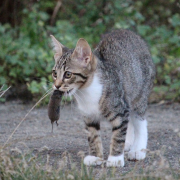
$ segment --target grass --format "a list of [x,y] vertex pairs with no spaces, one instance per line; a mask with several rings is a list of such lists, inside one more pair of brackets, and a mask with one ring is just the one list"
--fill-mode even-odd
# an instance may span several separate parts
[[11,86],[7,88],[4,90],[3,91],[4,86],[3,84],[0,88],[0,102],[4,102],[5,100],[6,99],[1,97],[11,88]]
[[155,157],[151,165],[143,169],[138,168],[138,162],[136,162],[134,168],[130,171],[123,174],[119,172],[117,168],[107,168],[104,166],[98,168],[94,167],[86,167],[82,162],[80,166],[73,162],[71,156],[66,152],[62,153],[61,158],[55,158],[55,161],[51,162],[51,158],[49,153],[44,153],[48,149],[44,148],[39,149],[36,153],[28,151],[24,152],[17,148],[9,150],[1,150],[0,155],[0,179],[3,180],[64,180],[72,180],[70,179],[79,180],[92,180],[96,179],[105,180],[123,180],[121,179],[128,180],[167,180],[165,179],[172,180],[176,180],[180,179],[180,170],[173,170],[165,158],[159,154],[158,155],[159,151],[155,152],[151,152],[151,155]]

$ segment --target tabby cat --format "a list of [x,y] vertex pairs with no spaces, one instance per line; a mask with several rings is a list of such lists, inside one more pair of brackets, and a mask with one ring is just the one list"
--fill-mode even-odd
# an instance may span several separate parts
[[85,39],[79,39],[76,45],[75,49],[70,49],[64,46],[51,35],[52,40],[54,47],[55,53],[54,57],[55,61],[55,65],[52,71],[54,82],[53,86],[54,90],[59,90],[65,92],[69,95],[74,95],[77,101],[79,110],[80,109],[85,117],[85,125],[88,132],[89,151],[89,155],[84,158],[84,164],[88,166],[99,165],[103,162],[103,149],[100,134],[100,119],[104,118],[112,124],[112,134],[110,146],[110,151],[106,165],[108,167],[124,167],[124,151],[128,151],[128,160],[141,160],[145,158],[148,135],[147,128],[147,122],[144,116],[147,108],[148,98],[152,88],[155,75],[155,70],[150,53],[146,44],[138,35],[129,30],[117,30],[110,33],[105,34],[93,53],[89,45]]

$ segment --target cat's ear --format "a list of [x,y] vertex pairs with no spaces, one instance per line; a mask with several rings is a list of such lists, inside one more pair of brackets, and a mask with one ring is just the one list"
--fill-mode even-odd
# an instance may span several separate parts
[[92,58],[92,54],[91,49],[88,43],[85,39],[81,38],[80,38],[77,43],[74,51],[72,55],[72,58],[78,60],[80,64],[84,67],[87,67]]
[[50,35],[50,36],[52,40],[53,49],[55,52],[54,58],[56,62],[60,57],[61,57],[63,52],[63,48],[66,48],[52,35]]

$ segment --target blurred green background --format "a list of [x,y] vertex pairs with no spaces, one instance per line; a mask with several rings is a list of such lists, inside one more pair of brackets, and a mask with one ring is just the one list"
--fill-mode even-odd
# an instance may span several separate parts
[[53,34],[61,43],[70,48],[73,48],[80,37],[84,38],[88,41],[93,49],[99,41],[102,34],[113,29],[126,28],[133,30],[144,38],[149,46],[153,60],[156,65],[156,75],[155,86],[153,90],[154,96],[150,102],[157,102],[161,100],[180,101],[180,0],[157,0],[155,1],[149,0],[63,0],[4,0],[0,2],[0,87],[5,84],[4,88],[11,85],[18,90],[23,84],[33,95],[33,97],[43,95],[51,85],[51,70],[54,63],[49,34]]

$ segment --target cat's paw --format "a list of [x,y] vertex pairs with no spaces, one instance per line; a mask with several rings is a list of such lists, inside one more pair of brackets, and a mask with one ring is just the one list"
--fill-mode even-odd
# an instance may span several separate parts
[[131,160],[143,160],[146,156],[146,152],[142,150],[137,150],[135,151],[129,151],[128,155],[128,159]]
[[103,163],[103,159],[99,158],[100,157],[92,156],[89,155],[85,157],[84,160],[84,164],[88,166],[92,166],[101,165]]
[[109,156],[106,164],[107,167],[123,167],[124,165],[124,154],[123,154],[119,156]]

